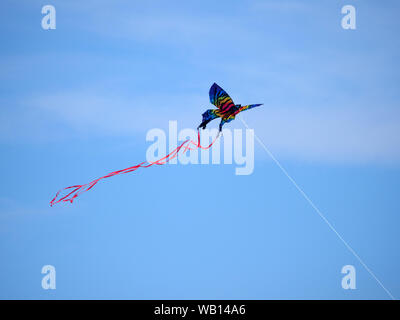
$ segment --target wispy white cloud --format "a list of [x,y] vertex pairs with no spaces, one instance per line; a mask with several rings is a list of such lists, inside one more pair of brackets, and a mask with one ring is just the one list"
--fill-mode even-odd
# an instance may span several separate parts
[[263,113],[263,117],[252,117],[248,114],[243,114],[249,125],[253,126],[260,138],[273,150],[283,157],[299,159],[310,161],[333,163],[365,164],[369,163],[394,165],[400,163],[400,110],[396,108],[353,108],[319,109],[314,107],[310,108],[291,108],[279,109],[275,107],[269,107]]
[[[207,97],[201,97],[190,95],[181,95],[174,98],[170,96],[166,97],[160,95],[154,96],[150,94],[145,95],[125,97],[96,93],[74,91],[33,97],[22,100],[10,106],[4,100],[2,105],[7,107],[0,108],[0,121],[4,122],[0,129],[0,139],[4,142],[24,141],[29,142],[44,142],[69,139],[75,139],[80,137],[123,136],[134,136],[138,134],[144,135],[147,130],[156,127],[168,127],[168,120],[177,120],[182,124],[193,127],[201,117],[200,114],[203,110],[202,105],[207,105]],[[199,106],[198,110],[193,109],[195,105]]]
[[[400,110],[395,107],[340,107],[332,108],[326,107],[292,108],[268,105],[242,115],[265,143],[282,156],[295,159],[336,163],[365,163],[396,164],[400,163]],[[114,97],[107,95],[73,92],[37,97],[24,104],[30,106],[29,111],[9,113],[2,120],[6,125],[1,128],[3,141],[20,138],[26,141],[38,139],[42,141],[60,139],[76,139],[80,137],[119,136],[130,136],[144,140],[147,130],[157,127],[167,128],[169,120],[178,120],[180,128],[195,127],[200,119],[200,114],[207,105],[204,97],[184,96],[163,98],[158,96],[155,100],[151,97]],[[199,106],[196,110],[189,106]],[[237,123],[233,127],[240,127]]]
[[46,96],[32,100],[32,106],[43,112],[49,114],[63,122],[77,132],[86,133],[90,133],[94,135],[130,135],[136,133],[145,131],[151,128],[164,125],[167,119],[186,118],[189,113],[193,114],[194,110],[186,107],[190,105],[201,105],[198,98],[191,96],[169,97],[146,95],[126,97],[119,97],[107,95],[74,93],[68,94],[64,94]]

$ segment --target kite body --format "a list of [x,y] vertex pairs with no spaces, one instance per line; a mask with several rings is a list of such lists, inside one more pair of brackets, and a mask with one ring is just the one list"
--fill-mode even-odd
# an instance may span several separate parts
[[257,104],[241,106],[240,104],[236,105],[234,103],[230,96],[220,87],[215,83],[211,87],[209,93],[210,98],[210,102],[218,108],[216,109],[210,109],[202,114],[202,123],[197,127],[200,128],[205,129],[207,124],[211,121],[217,118],[222,118],[219,126],[219,131],[221,131],[224,124],[234,120],[236,115],[242,111],[250,109],[261,105],[263,104]]

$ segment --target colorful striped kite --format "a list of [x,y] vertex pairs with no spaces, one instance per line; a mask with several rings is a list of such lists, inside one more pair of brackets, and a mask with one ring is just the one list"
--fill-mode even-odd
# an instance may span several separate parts
[[[112,172],[83,185],[76,185],[64,188],[58,191],[55,196],[50,202],[50,206],[62,202],[71,202],[81,194],[93,188],[100,180],[122,174],[133,172],[140,168],[147,168],[156,165],[162,165],[168,162],[172,159],[178,156],[179,152],[183,149],[182,154],[189,150],[194,150],[193,148],[209,149],[220,135],[218,134],[212,142],[206,147],[201,146],[200,141],[200,133],[199,128],[205,129],[207,124],[211,121],[219,117],[222,119],[219,126],[219,134],[220,133],[224,124],[234,120],[236,115],[240,112],[246,110],[262,105],[263,104],[256,104],[243,106],[234,104],[232,100],[224,90],[215,83],[211,87],[209,92],[210,98],[210,102],[215,105],[218,109],[208,109],[202,116],[202,122],[197,129],[198,131],[198,138],[197,142],[192,140],[186,140],[171,152],[164,157],[154,162],[150,162],[146,161],[142,162],[137,165],[124,169]],[[64,192],[64,196],[60,194]]]
[[241,106],[242,105],[235,105],[233,101],[227,93],[220,87],[215,83],[211,87],[209,93],[210,98],[210,102],[219,109],[210,109],[201,115],[203,116],[202,122],[197,129],[201,128],[205,129],[207,124],[211,121],[219,117],[222,119],[219,126],[219,131],[221,131],[224,124],[234,120],[236,115],[241,112],[261,105],[263,104],[257,104]]

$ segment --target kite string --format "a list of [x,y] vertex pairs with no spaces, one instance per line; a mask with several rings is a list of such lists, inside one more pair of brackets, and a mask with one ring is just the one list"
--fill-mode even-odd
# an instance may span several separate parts
[[[177,147],[167,155],[159,159],[154,162],[145,161],[133,166],[124,169],[111,172],[108,174],[83,185],[76,185],[64,188],[58,191],[55,196],[50,202],[50,206],[62,202],[71,202],[81,194],[88,191],[96,185],[100,180],[118,175],[123,174],[129,173],[135,171],[140,168],[148,168],[154,165],[163,165],[165,164],[174,158],[177,157],[181,149],[184,148],[182,154],[189,150],[196,150],[190,147],[192,144],[195,148],[199,148],[205,150],[210,148],[215,142],[219,138],[220,133],[216,136],[212,142],[207,146],[201,146],[200,141],[200,133],[198,129],[198,141],[196,142],[192,140],[186,140]],[[73,189],[73,190],[63,196],[59,198],[59,196],[63,191]]]

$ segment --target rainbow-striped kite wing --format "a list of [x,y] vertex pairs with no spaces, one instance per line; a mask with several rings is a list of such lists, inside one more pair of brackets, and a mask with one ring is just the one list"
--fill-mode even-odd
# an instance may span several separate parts
[[211,86],[209,93],[210,98],[210,102],[218,108],[221,112],[225,112],[235,106],[234,102],[232,100],[228,94],[220,87],[215,83]]

